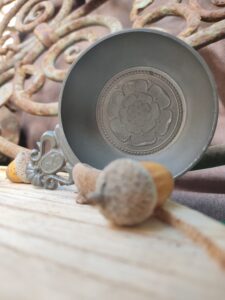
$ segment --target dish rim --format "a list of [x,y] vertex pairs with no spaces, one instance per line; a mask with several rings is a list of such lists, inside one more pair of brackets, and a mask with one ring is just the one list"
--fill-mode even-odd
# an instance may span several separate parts
[[79,159],[73,151],[68,142],[64,131],[61,112],[62,110],[62,106],[63,96],[66,84],[69,77],[77,63],[90,51],[98,45],[103,42],[107,40],[123,34],[141,32],[159,35],[173,40],[191,52],[199,62],[203,68],[206,73],[210,83],[212,87],[212,93],[213,95],[212,100],[214,104],[214,111],[211,130],[210,130],[207,141],[200,152],[193,161],[189,164],[180,172],[173,176],[177,178],[184,174],[188,171],[192,169],[199,161],[209,146],[215,133],[217,125],[219,112],[219,103],[218,98],[217,87],[216,82],[212,73],[208,65],[202,56],[191,46],[181,39],[169,33],[154,29],[142,28],[137,28],[133,29],[124,29],[107,35],[99,39],[92,44],[84,50],[82,52],[75,61],[71,64],[63,81],[60,91],[59,97],[58,114],[59,124],[63,138],[62,148],[63,152],[67,154],[67,158],[72,165],[80,161]]

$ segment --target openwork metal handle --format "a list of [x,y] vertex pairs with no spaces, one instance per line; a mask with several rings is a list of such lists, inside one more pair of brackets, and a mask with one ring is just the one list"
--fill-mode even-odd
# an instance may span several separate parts
[[[72,176],[72,166],[67,160],[62,150],[63,148],[61,145],[61,135],[59,126],[56,126],[55,131],[48,131],[43,134],[39,142],[37,143],[38,149],[34,149],[31,153],[30,158],[30,162],[27,168],[27,178],[33,185],[43,187],[47,189],[55,189],[61,185],[69,185],[73,183]],[[64,176],[58,173],[63,171]],[[49,148],[46,151],[46,146]]]

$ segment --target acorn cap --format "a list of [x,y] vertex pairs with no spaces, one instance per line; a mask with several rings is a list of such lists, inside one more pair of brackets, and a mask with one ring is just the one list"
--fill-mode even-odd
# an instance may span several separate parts
[[173,176],[169,170],[165,167],[162,165],[158,163],[147,161],[142,161],[141,164],[149,173],[152,177],[155,183],[157,191],[157,207],[161,207],[170,196],[174,188],[174,181]]
[[22,182],[21,178],[17,175],[15,161],[14,159],[7,167],[6,171],[6,175],[9,180],[15,183],[20,183]]
[[30,179],[29,181],[26,174],[26,169],[28,164],[30,160],[30,153],[25,151],[17,154],[16,158],[8,165],[6,172],[7,177],[13,182],[18,183],[30,183]]

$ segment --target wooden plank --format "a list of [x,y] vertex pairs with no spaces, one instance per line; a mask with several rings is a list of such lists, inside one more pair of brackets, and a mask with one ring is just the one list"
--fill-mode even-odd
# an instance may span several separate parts
[[[115,299],[220,299],[225,297],[225,274],[216,263],[209,258],[205,252],[182,234],[174,229],[154,218],[140,226],[132,228],[117,228],[109,224],[94,207],[75,204],[76,191],[75,187],[69,187],[54,191],[47,191],[28,185],[10,183],[5,177],[5,168],[1,167],[0,172],[0,299]],[[195,226],[225,249],[225,227],[219,223],[183,206],[168,202],[167,208],[182,219]]]

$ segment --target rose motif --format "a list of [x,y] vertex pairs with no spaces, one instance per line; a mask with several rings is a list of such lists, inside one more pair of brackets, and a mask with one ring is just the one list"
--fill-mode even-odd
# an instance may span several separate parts
[[116,136],[121,142],[128,142],[135,146],[142,146],[151,145],[157,142],[158,138],[163,136],[168,132],[172,119],[172,112],[170,109],[171,101],[169,97],[159,85],[142,79],[137,79],[135,80],[130,80],[125,83],[112,94],[108,106],[108,113],[110,120],[110,128]]

